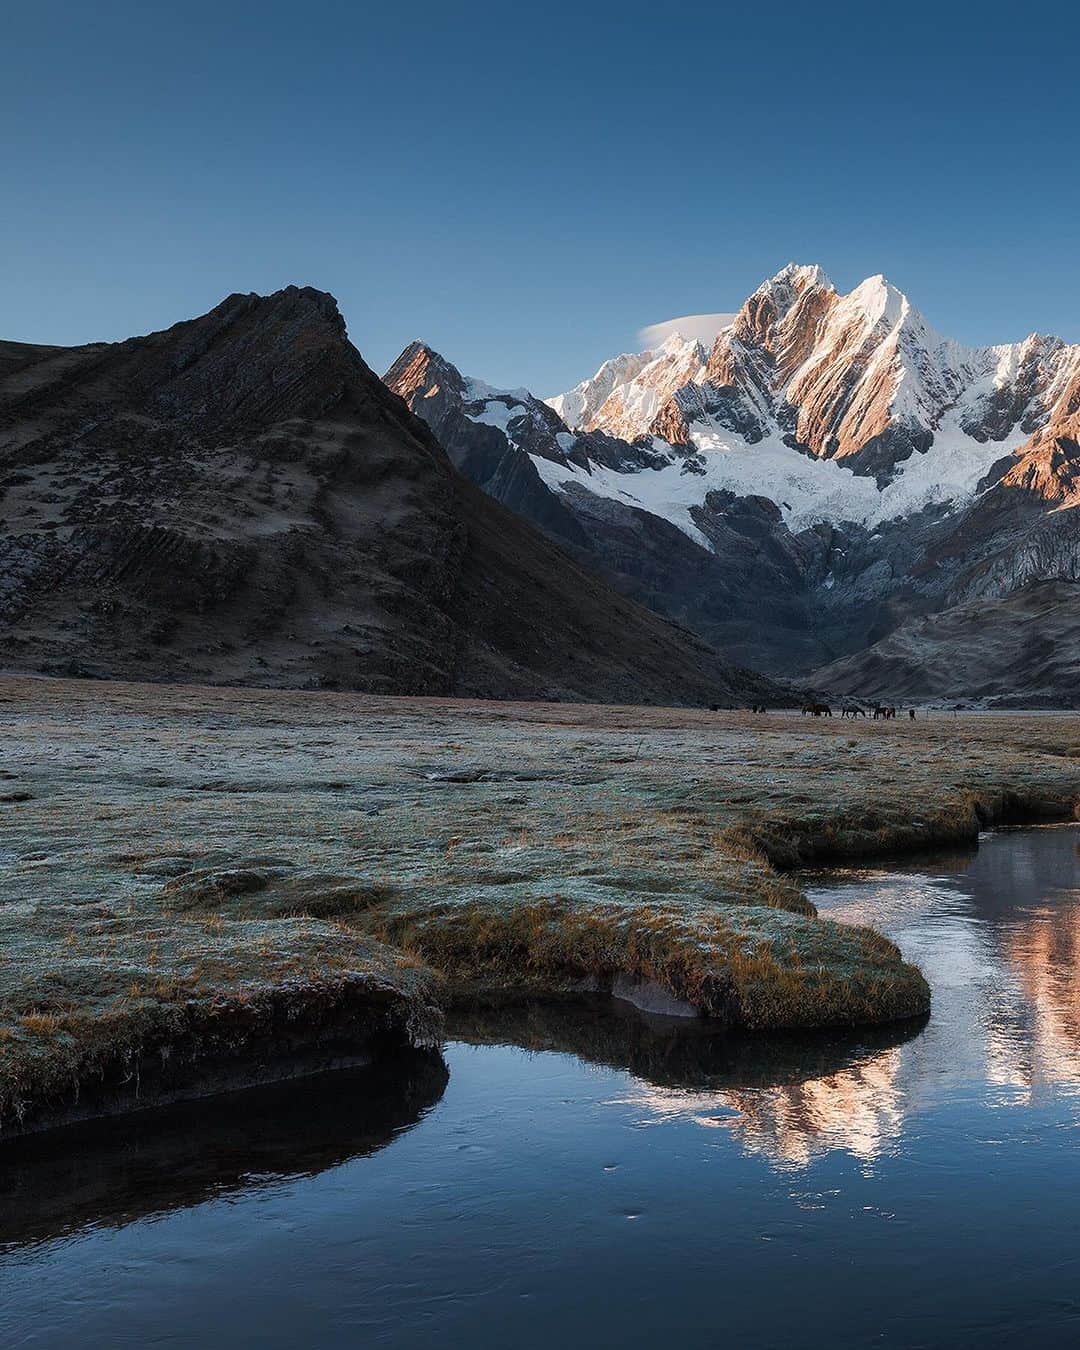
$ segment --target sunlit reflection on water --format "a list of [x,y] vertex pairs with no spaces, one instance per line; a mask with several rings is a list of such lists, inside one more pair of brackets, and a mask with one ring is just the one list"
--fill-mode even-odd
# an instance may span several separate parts
[[1033,1103],[1041,1093],[1080,1094],[1080,830],[1065,827],[986,834],[978,851],[898,864],[887,869],[861,869],[806,875],[807,892],[822,914],[839,921],[872,926],[888,934],[925,973],[933,990],[933,1011],[924,1032],[904,1045],[882,1051],[834,1073],[799,1083],[700,1093],[640,1085],[628,1097],[649,1120],[682,1118],[729,1131],[744,1148],[785,1166],[803,1166],[834,1148],[870,1162],[897,1142],[911,1113],[941,1101],[981,1097],[988,1106]]
[[640,1086],[623,1101],[641,1109],[643,1123],[684,1118],[706,1128],[722,1128],[730,1131],[743,1148],[784,1166],[804,1166],[820,1153],[839,1148],[864,1161],[876,1158],[898,1135],[903,1125],[901,1094],[897,1085],[902,1051],[895,1049],[880,1053],[852,1068],[797,1084],[700,1093]]

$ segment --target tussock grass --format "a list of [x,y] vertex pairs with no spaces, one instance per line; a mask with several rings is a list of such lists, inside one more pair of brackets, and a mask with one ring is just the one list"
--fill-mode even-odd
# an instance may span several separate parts
[[810,865],[973,844],[981,830],[995,826],[1072,819],[1077,812],[1077,791],[1054,792],[999,789],[983,792],[958,791],[944,806],[919,807],[917,802],[893,802],[884,807],[831,812],[813,817],[786,815],[737,823],[717,837],[717,847],[730,856],[759,860],[776,868],[789,870]]
[[929,1008],[929,990],[919,971],[902,961],[896,946],[872,930],[812,920],[806,916],[757,906],[729,907],[660,903],[650,897],[627,897],[620,903],[582,905],[566,900],[507,907],[478,901],[456,905],[427,904],[413,911],[397,906],[383,912],[379,933],[444,972],[466,999],[479,993],[519,997],[524,990],[568,991],[591,977],[610,987],[616,976],[627,975],[654,982],[725,1025],[761,1029],[849,1026],[916,1016]]

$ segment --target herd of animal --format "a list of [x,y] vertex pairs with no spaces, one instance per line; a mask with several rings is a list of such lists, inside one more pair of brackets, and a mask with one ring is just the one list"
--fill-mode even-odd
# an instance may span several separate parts
[[[832,717],[833,713],[830,704],[811,702],[803,705],[802,712],[805,715]],[[897,717],[898,709],[893,705],[878,705],[873,709],[872,716],[873,720],[893,720]],[[841,718],[850,718],[855,721],[858,717],[867,718],[868,712],[859,705],[844,705],[840,711]],[[916,719],[916,710],[912,708],[907,711],[911,721]],[[765,711],[764,707],[752,709],[754,711]]]
[[[877,705],[870,715],[863,707],[856,705],[844,705],[840,712],[841,718],[850,718],[854,720],[860,717],[872,716],[873,720],[894,720],[899,712],[895,705]],[[833,715],[831,706],[823,703],[808,703],[801,708],[804,715],[823,716],[831,717]],[[916,710],[910,707],[908,714],[910,720],[916,720]]]
[[[862,707],[854,704],[841,706],[840,717],[855,720],[859,717],[865,718],[871,716],[873,720],[894,720],[898,714],[898,708],[894,705],[877,705],[870,714]],[[802,714],[816,717],[833,717],[833,711],[831,705],[821,702],[809,702],[802,706]],[[755,714],[766,714],[770,709],[765,705],[751,705],[749,711]],[[908,715],[910,720],[916,720],[916,708],[909,708]],[[710,711],[721,711],[721,705],[711,704]]]

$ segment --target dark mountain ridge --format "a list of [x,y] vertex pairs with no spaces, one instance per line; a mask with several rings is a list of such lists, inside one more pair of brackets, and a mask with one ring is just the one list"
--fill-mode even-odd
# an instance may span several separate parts
[[458,475],[429,429],[371,372],[349,340],[334,298],[311,288],[289,287],[270,296],[234,295],[200,318],[127,342],[70,348],[0,343],[0,663],[10,669],[125,678],[351,688],[375,692],[662,702],[737,702],[782,696],[766,680],[731,666],[699,639],[624,599],[565,556],[555,544]]

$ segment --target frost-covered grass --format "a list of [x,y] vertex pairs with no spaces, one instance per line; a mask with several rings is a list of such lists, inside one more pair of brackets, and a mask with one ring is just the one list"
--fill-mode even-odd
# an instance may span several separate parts
[[50,904],[0,904],[0,1129],[35,1123],[43,1113],[69,1117],[111,1108],[114,1098],[149,1101],[184,1095],[208,1076],[225,1083],[266,1079],[265,1064],[332,1042],[361,1056],[378,1040],[396,1045],[433,1043],[441,1021],[432,997],[433,978],[413,958],[349,931],[308,919],[224,921],[216,913],[183,920],[153,910],[119,913],[106,903],[71,905],[58,900]]
[[365,1034],[390,1027],[401,1041],[430,1039],[438,1026],[435,1006],[610,988],[620,977],[647,982],[730,1025],[758,1028],[874,1024],[926,1010],[923,978],[878,934],[817,919],[788,869],[808,863],[972,839],[985,822],[1071,815],[1080,794],[1080,718],[978,714],[885,725],[809,722],[798,715],[385,699],[345,695],[16,680],[0,682],[5,754],[0,809],[0,1128],[21,1104],[60,1100],[163,1076],[170,1055],[196,1069],[253,1052],[268,1077],[278,1050],[338,1036],[345,1020]]
[[595,976],[610,980],[619,974],[658,984],[678,999],[727,1024],[754,1029],[852,1025],[916,1016],[928,1008],[929,994],[919,974],[902,962],[894,945],[871,930],[823,922],[763,906],[701,903],[685,897],[657,904],[651,897],[633,896],[581,904],[565,898],[532,905],[510,905],[494,895],[459,906],[393,907],[380,918],[380,930],[446,973],[465,997],[479,993],[519,996],[527,986],[547,994]]

